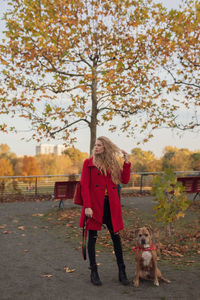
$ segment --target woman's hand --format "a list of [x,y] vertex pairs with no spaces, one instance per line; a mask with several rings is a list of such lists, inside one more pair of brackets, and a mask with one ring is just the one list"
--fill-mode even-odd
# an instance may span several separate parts
[[85,213],[86,217],[92,218],[93,214],[93,210],[90,208],[85,208]]
[[123,150],[121,150],[122,154],[123,154],[124,160],[127,164],[128,163],[128,159],[129,157],[128,153]]

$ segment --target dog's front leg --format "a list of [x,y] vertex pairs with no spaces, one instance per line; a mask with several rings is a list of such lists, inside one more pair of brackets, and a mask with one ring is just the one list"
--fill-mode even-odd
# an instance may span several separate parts
[[153,267],[154,281],[154,285],[159,286],[158,275],[157,260],[157,256],[153,253],[152,257],[153,263]]
[[136,276],[134,282],[134,287],[138,287],[139,286],[139,282],[140,270],[140,264],[139,260],[137,260],[136,271]]

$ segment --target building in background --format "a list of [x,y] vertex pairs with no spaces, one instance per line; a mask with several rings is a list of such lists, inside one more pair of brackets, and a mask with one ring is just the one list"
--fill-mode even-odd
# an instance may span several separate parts
[[51,154],[62,155],[63,151],[67,150],[65,146],[61,144],[57,145],[43,144],[38,145],[40,146],[36,146],[36,155],[39,154]]

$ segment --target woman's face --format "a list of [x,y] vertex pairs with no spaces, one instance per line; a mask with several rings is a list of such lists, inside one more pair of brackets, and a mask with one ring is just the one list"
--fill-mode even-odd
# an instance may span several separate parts
[[97,139],[95,143],[94,150],[95,154],[102,154],[104,151],[104,147],[103,143],[99,140]]

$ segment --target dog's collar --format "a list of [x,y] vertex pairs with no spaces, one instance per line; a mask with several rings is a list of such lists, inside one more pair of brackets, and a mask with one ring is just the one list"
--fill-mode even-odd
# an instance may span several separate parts
[[131,250],[134,252],[139,250],[146,251],[151,251],[156,250],[156,246],[152,243],[151,247],[147,248],[140,247],[140,246],[135,247]]

